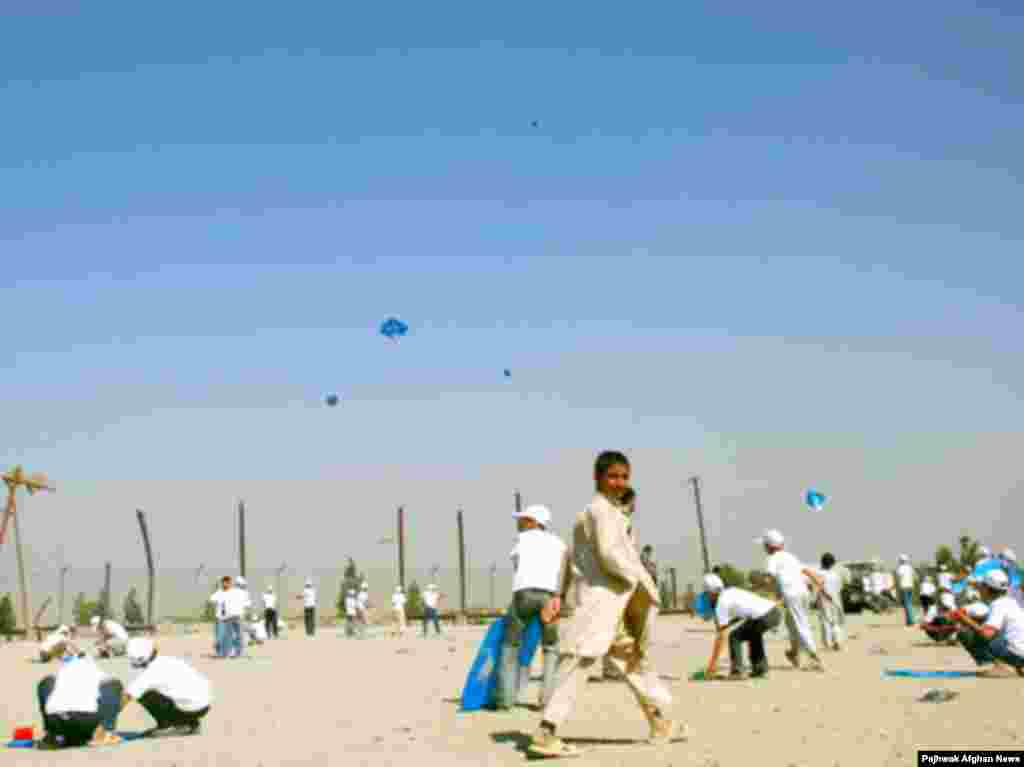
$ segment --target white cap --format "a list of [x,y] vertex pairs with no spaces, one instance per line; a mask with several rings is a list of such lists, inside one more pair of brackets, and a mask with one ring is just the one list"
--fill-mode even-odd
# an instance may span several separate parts
[[704,576],[703,580],[703,584],[706,591],[714,593],[721,592],[724,588],[724,584],[721,578],[715,574],[711,573]]
[[513,513],[514,518],[527,518],[535,521],[546,528],[550,525],[551,517],[551,512],[547,507],[540,505],[531,505],[521,511]]
[[305,586],[311,586],[314,584],[313,583],[312,579],[308,578],[305,581]]
[[982,557],[991,557],[991,550],[986,546],[980,546],[978,552]]
[[956,604],[954,596],[948,592],[944,592],[940,597],[940,603],[944,608],[949,609],[954,609]]
[[244,576],[240,576],[235,579],[235,583],[240,586],[244,586],[248,584]]
[[970,605],[965,608],[967,614],[976,619],[982,619],[986,617],[989,611],[988,606],[979,602]]
[[426,589],[429,590],[437,590],[437,588],[436,584],[431,583],[427,585]]
[[395,590],[396,592],[400,592],[403,590],[401,585],[397,585],[395,586]]
[[100,625],[101,620],[100,616],[93,616],[90,620],[90,624],[92,627],[96,627]]
[[266,588],[266,590],[268,593],[272,593],[274,590],[272,585],[268,585]]
[[900,562],[906,563],[909,562],[909,556],[905,554],[900,554],[898,558]]
[[943,564],[939,566],[939,570],[940,572],[944,572],[948,571],[947,565]]
[[988,571],[983,577],[982,582],[988,587],[997,591],[1003,591],[1007,590],[1009,583],[1008,576],[1001,570],[996,569]]
[[149,662],[153,655],[155,648],[154,642],[150,639],[142,637],[137,637],[129,640],[126,647],[126,654],[131,665],[135,667],[140,667],[144,666]]
[[1005,560],[1012,562],[1017,562],[1017,557],[1015,553],[1012,549],[1007,548],[1002,551],[1000,556]]
[[756,544],[780,547],[784,545],[785,539],[780,531],[772,529],[770,529],[765,531],[761,537],[754,539]]

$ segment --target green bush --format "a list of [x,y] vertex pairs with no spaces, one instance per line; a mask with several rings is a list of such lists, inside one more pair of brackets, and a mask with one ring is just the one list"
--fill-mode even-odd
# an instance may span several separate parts
[[413,580],[409,585],[406,592],[406,615],[410,618],[420,618],[423,616],[424,606],[421,589],[417,581]]
[[132,587],[125,598],[123,606],[124,618],[126,624],[131,625],[143,625],[146,621],[142,608],[138,601],[137,589]]
[[88,600],[83,592],[79,592],[74,601],[72,611],[74,621],[76,626],[85,626],[89,624],[92,617],[99,614],[100,610],[99,602]]
[[0,635],[10,637],[16,629],[16,620],[14,608],[10,594],[5,594],[0,600]]

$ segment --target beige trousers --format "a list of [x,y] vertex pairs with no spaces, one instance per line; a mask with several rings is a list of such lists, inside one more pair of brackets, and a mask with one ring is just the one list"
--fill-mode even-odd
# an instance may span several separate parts
[[395,630],[398,636],[402,636],[406,630],[407,624],[405,610],[401,608],[394,608],[393,611],[396,625]]
[[[543,720],[559,728],[567,720],[575,708],[578,697],[586,685],[591,671],[600,658],[593,658],[562,654],[559,661],[556,688],[543,713]],[[632,654],[627,658],[613,651],[605,657],[605,662],[624,675],[625,681],[641,709],[646,713],[653,707],[662,708],[672,704],[672,696],[653,670],[649,668],[645,658],[636,658]]]

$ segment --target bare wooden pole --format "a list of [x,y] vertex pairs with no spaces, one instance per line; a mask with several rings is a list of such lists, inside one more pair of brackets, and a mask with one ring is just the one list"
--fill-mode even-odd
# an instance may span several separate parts
[[14,537],[19,581],[20,597],[20,611],[27,639],[31,628],[27,574],[25,568],[19,519],[21,515],[16,512],[16,503],[13,499],[14,491],[12,491],[12,499],[10,504],[11,514],[13,518]]
[[463,613],[465,613],[467,607],[466,600],[467,595],[466,588],[466,571],[464,525],[463,516],[463,512],[460,508],[457,513],[458,542],[459,552],[460,592],[460,606]]
[[702,550],[702,554],[705,574],[710,573],[711,569],[708,551],[700,493],[699,478],[695,476],[690,479],[693,487],[698,524]]
[[153,626],[154,612],[155,570],[149,534],[145,514],[142,510],[137,510],[137,518],[139,523],[147,561],[148,579],[147,612],[147,625]]
[[239,523],[239,558],[240,576],[246,577],[245,517],[245,508],[244,501],[239,501],[238,507]]
[[398,564],[398,572],[399,584],[405,591],[405,536],[404,513],[404,507],[400,506],[397,511],[397,532]]
[[112,566],[110,562],[105,563],[105,574],[104,585],[103,602],[101,606],[101,618],[105,620],[110,617],[111,582],[111,574]]

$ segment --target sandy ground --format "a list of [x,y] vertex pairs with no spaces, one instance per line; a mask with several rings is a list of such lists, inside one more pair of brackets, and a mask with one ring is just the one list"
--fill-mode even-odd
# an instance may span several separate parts
[[[647,727],[624,684],[592,682],[575,715],[560,734],[587,750],[578,765],[696,765],[725,767],[754,764],[765,767],[915,764],[917,748],[1024,748],[1024,681],[978,679],[922,680],[882,678],[883,668],[972,669],[972,662],[959,648],[933,645],[919,631],[904,629],[895,614],[849,618],[853,637],[841,654],[828,654],[828,674],[791,670],[783,657],[783,642],[770,641],[771,678],[754,682],[689,682],[686,677],[706,660],[710,639],[707,624],[691,618],[662,617],[653,657],[676,697],[670,713],[695,731],[691,741],[657,748],[641,744]],[[216,699],[202,735],[59,752],[5,751],[6,763],[49,765],[265,765],[517,765],[527,760],[523,749],[539,718],[534,711],[459,713],[457,698],[483,631],[482,627],[451,630],[445,638],[424,640],[414,631],[402,639],[344,640],[336,629],[322,630],[313,641],[293,630],[290,638],[253,649],[253,660],[218,661],[209,658],[210,636],[170,637],[161,641],[162,652],[187,658],[212,679]],[[0,704],[6,737],[17,724],[39,723],[33,689],[48,667],[27,661],[33,647],[17,643],[0,647],[4,681]],[[916,701],[922,692],[936,685],[959,691],[959,698],[939,705]],[[119,729],[138,730],[152,725],[143,710],[132,705],[121,718]],[[105,663],[104,667],[127,683],[135,675],[123,659]],[[536,682],[527,693],[530,702],[536,697]]]

